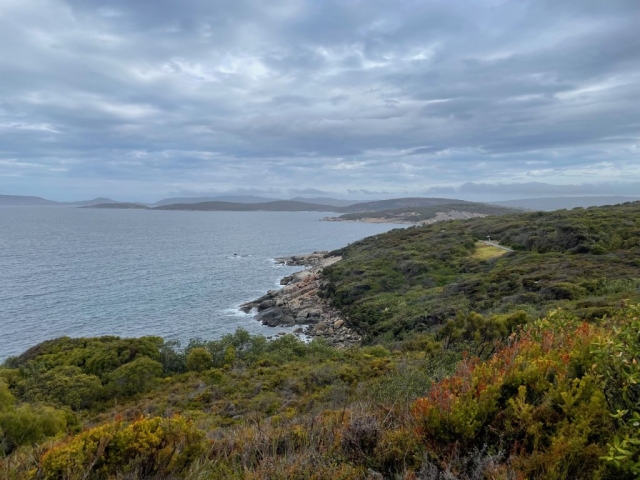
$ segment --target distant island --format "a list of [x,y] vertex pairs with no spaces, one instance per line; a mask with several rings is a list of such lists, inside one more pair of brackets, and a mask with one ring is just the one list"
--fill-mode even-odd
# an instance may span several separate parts
[[41,197],[33,196],[9,195],[0,195],[0,206],[92,206],[113,203],[117,203],[116,201],[108,198],[99,197],[91,200],[67,202],[61,202],[49,200]]
[[187,211],[232,211],[311,212],[326,212],[345,213],[338,217],[324,217],[324,221],[358,221],[372,223],[391,223],[426,224],[446,220],[478,218],[490,215],[501,215],[520,211],[516,209],[481,203],[439,198],[400,198],[341,206],[317,204],[291,200],[283,200],[255,203],[245,203],[214,201],[172,204],[150,207],[142,204],[117,202],[86,206],[81,208],[110,209],[133,209]]
[[[36,196],[10,195],[0,195],[0,206],[68,206],[124,209],[167,208],[173,210],[231,211],[323,211],[344,214],[371,212],[389,212],[384,215],[397,223],[417,223],[405,215],[413,212],[428,216],[417,219],[418,223],[430,218],[430,212],[420,212],[416,210],[441,205],[437,213],[447,214],[452,211],[465,212],[470,217],[486,214],[473,209],[472,205],[490,205],[519,210],[538,210],[549,211],[582,207],[613,205],[640,200],[640,197],[611,196],[526,198],[517,200],[474,202],[448,198],[413,197],[368,201],[349,200],[324,197],[297,197],[289,199],[272,198],[249,195],[226,195],[191,197],[172,197],[153,202],[116,201],[110,198],[100,197],[89,200],[73,201],[55,201]],[[450,219],[466,217],[452,214]],[[359,217],[358,221],[372,221]]]
[[119,202],[115,202],[111,203],[104,203],[102,204],[83,206],[79,208],[103,209],[144,209],[148,210],[152,208],[145,205],[135,203]]
[[155,210],[177,210],[200,211],[286,211],[290,212],[305,211],[334,212],[340,208],[337,207],[294,201],[279,200],[279,201],[260,203],[237,203],[214,201],[191,204],[178,204],[162,206],[153,208]]

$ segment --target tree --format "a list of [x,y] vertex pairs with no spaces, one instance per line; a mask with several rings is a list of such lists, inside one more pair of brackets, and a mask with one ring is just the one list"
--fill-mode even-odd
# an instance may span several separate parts
[[109,375],[109,382],[108,386],[116,395],[129,396],[149,390],[152,386],[156,378],[161,377],[163,369],[161,364],[147,357],[141,357],[119,367]]
[[191,349],[187,357],[187,366],[188,370],[193,371],[200,372],[211,368],[213,359],[211,354],[205,348],[201,347]]

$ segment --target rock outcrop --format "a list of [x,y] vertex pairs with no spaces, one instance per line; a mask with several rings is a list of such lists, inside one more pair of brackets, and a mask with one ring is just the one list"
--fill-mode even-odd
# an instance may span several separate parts
[[305,335],[312,337],[322,337],[330,344],[343,347],[359,344],[362,339],[358,334],[349,328],[339,312],[318,295],[322,280],[320,274],[323,268],[340,260],[340,257],[334,257],[328,256],[328,252],[316,252],[306,255],[300,255],[275,259],[277,263],[288,265],[307,266],[307,269],[285,277],[281,281],[282,289],[268,291],[265,295],[254,301],[241,305],[240,309],[247,313],[254,311],[256,319],[269,326],[286,326],[302,328]]

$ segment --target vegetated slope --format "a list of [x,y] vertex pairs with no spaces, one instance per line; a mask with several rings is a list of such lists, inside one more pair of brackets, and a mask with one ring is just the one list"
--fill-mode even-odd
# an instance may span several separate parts
[[336,210],[336,207],[299,202],[281,200],[283,201],[277,201],[261,203],[247,204],[223,202],[206,202],[191,204],[176,204],[163,206],[153,208],[156,210],[182,210],[205,211],[310,211],[331,212]]
[[[527,319],[535,319],[557,306],[569,309],[586,318],[596,318],[621,305],[626,298],[640,299],[640,202],[617,206],[552,212],[539,212],[442,223],[393,231],[357,242],[331,254],[343,256],[343,261],[324,269],[325,283],[323,294],[344,313],[348,323],[371,342],[400,340],[417,331],[433,332],[449,321],[461,322],[474,311],[485,316],[518,314]],[[488,261],[474,256],[477,241],[488,237],[516,251]]]
[[369,211],[344,214],[337,218],[337,220],[353,221],[356,220],[381,219],[389,221],[396,221],[416,223],[432,221],[437,219],[442,216],[447,217],[481,216],[494,215],[503,215],[516,212],[517,210],[505,207],[481,203],[469,202],[462,203],[446,203],[423,207],[408,207],[377,211]]
[[[588,323],[558,311],[508,336],[489,335],[478,321],[471,340],[440,348],[418,336],[393,352],[379,346],[340,351],[316,342],[307,344],[288,335],[272,342],[240,332],[212,342],[193,341],[183,353],[158,337],[77,339],[61,338],[40,345],[0,367],[0,467],[6,479],[165,478],[203,479],[338,478],[346,480],[444,478],[456,479],[567,478],[632,480],[640,475],[640,439],[637,428],[640,417],[640,370],[637,360],[640,355],[640,307],[628,307],[599,322]],[[483,344],[495,346],[497,352],[483,361],[473,356],[460,356],[458,347],[477,347]]]
[[[100,478],[127,472],[130,478],[212,478],[216,479],[267,478],[333,478],[364,478],[366,467],[340,458],[340,431],[351,416],[351,403],[369,397],[386,403],[390,398],[408,414],[412,401],[425,393],[427,384],[452,367],[457,355],[444,353],[435,363],[420,352],[392,355],[388,350],[378,347],[338,351],[319,342],[306,343],[289,335],[272,341],[240,331],[215,342],[194,341],[182,352],[156,336],[133,339],[106,337],[87,339],[62,338],[43,343],[8,361],[0,371],[0,467],[19,478],[36,466],[40,478],[83,478],[90,471]],[[393,390],[380,385],[380,379],[388,377],[412,385],[404,389],[405,400],[398,402]],[[63,432],[77,433],[83,425],[85,433],[46,442],[47,438]],[[20,451],[17,447],[36,443],[47,447]],[[396,471],[404,461],[399,457],[391,462]],[[17,420],[34,427],[25,431]],[[11,455],[3,466],[2,453]]]

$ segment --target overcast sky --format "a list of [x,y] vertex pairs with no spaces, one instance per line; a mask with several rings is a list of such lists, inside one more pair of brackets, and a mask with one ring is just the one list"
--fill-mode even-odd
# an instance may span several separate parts
[[357,198],[414,195],[511,198],[549,194],[640,194],[640,0],[233,0],[0,0],[0,193],[37,195],[63,200],[104,196],[133,200],[154,200],[167,196],[242,191],[275,196],[326,195]]

